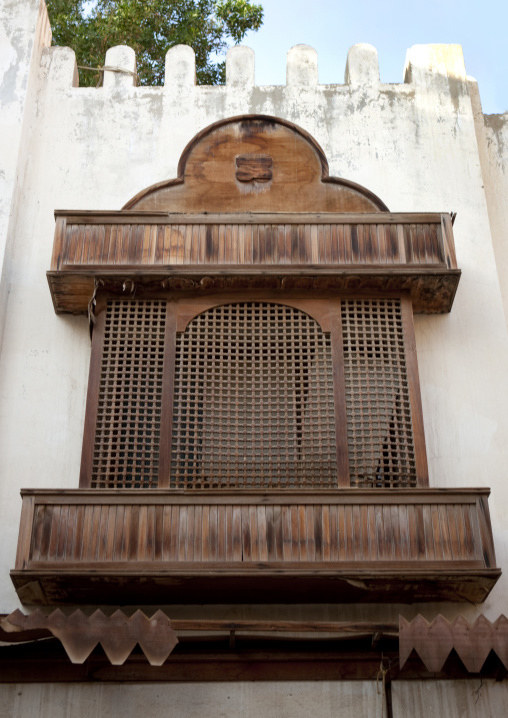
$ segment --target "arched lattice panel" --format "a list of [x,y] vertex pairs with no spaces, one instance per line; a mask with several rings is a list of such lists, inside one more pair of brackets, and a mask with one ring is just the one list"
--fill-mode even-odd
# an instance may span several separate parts
[[293,307],[261,302],[245,302],[214,307],[197,316],[177,337],[171,470],[171,486],[185,488],[239,487],[244,488],[308,487],[333,487],[337,485],[337,470],[332,358],[330,338],[309,315]]

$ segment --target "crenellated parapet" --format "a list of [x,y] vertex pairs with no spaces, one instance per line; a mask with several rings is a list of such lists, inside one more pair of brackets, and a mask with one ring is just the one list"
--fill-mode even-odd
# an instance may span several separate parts
[[[362,43],[352,46],[348,53],[343,82],[321,85],[318,76],[318,54],[314,48],[303,44],[292,47],[287,54],[286,77],[286,90],[306,88],[345,90],[366,92],[401,89],[404,93],[407,85],[419,86],[427,89],[433,85],[439,85],[441,90],[451,81],[467,84],[461,45],[416,45],[407,51],[403,82],[399,84],[381,83],[377,51],[372,45]],[[115,46],[107,51],[103,68],[103,90],[129,93],[137,84],[135,50],[126,46]],[[233,46],[228,52],[226,58],[226,86],[214,86],[215,93],[255,89],[255,52],[246,46]],[[170,92],[195,87],[199,90],[205,89],[196,85],[195,55],[191,47],[178,45],[171,48],[166,54],[164,90]],[[77,86],[76,62],[74,52],[68,48],[51,47],[45,51],[50,61],[50,80],[62,90]]]

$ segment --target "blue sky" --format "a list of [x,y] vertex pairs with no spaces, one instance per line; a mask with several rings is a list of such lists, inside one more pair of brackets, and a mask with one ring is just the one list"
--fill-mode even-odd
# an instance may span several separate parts
[[460,2],[449,0],[427,0],[420,2],[389,0],[378,2],[371,0],[350,0],[346,3],[339,0],[256,0],[263,5],[265,12],[264,24],[260,31],[248,35],[243,43],[256,51],[256,84],[285,84],[286,52],[295,44],[306,43],[318,51],[319,79],[321,83],[343,83],[348,49],[354,44],[364,42],[374,45],[378,52],[382,82],[402,82],[406,50],[414,44],[441,43],[462,44],[467,73],[478,80],[484,114],[508,112],[508,0],[464,0]]

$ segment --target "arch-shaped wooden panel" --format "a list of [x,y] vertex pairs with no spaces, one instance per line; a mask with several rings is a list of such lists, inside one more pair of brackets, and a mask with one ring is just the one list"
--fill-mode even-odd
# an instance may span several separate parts
[[177,178],[152,185],[139,193],[124,206],[125,210],[188,212],[367,212],[388,211],[386,205],[375,195],[365,188],[347,180],[329,176],[328,164],[324,152],[314,138],[301,128],[283,119],[262,115],[245,115],[222,120],[202,130],[189,142],[180,159]]
[[247,300],[216,305],[194,317],[176,338],[173,406],[170,487],[181,489],[221,489],[332,488],[337,487],[338,477],[333,357],[332,339],[307,312],[284,304]]
[[189,323],[198,316],[215,307],[230,305],[245,301],[266,303],[294,308],[306,314],[319,324],[322,331],[326,333],[330,332],[330,316],[335,312],[339,311],[337,298],[326,300],[322,298],[285,296],[285,295],[274,297],[270,292],[249,292],[240,300],[232,298],[231,294],[209,295],[205,297],[189,297],[178,302],[176,313],[176,331],[181,332],[185,331]]

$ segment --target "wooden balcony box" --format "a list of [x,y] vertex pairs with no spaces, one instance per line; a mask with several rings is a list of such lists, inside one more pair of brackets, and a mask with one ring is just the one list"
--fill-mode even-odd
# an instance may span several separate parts
[[327,159],[321,147],[305,130],[277,117],[243,116],[217,122],[196,135],[181,154],[177,176],[142,190],[118,211],[57,211],[53,253],[48,279],[56,312],[85,313],[97,285],[121,296],[134,292],[138,298],[159,292],[191,292],[264,290],[411,292],[414,312],[433,313],[450,311],[460,276],[455,255],[451,216],[445,213],[391,213],[383,201],[368,189],[346,179],[330,176]]
[[197,292],[259,289],[327,291],[331,290],[411,292],[415,313],[437,313],[450,311],[460,276],[456,262],[450,214],[368,213],[312,213],[176,214],[127,211],[118,212],[58,212],[52,262],[48,278],[56,312],[86,313],[96,279],[106,289],[125,295],[125,286],[135,286],[138,298],[160,290]]
[[223,491],[113,490],[23,491],[23,506],[16,567],[11,576],[21,600],[28,604],[119,604],[329,602],[406,602],[440,600],[483,602],[501,573],[496,567],[486,489],[437,490],[433,489],[342,489],[314,491]]

